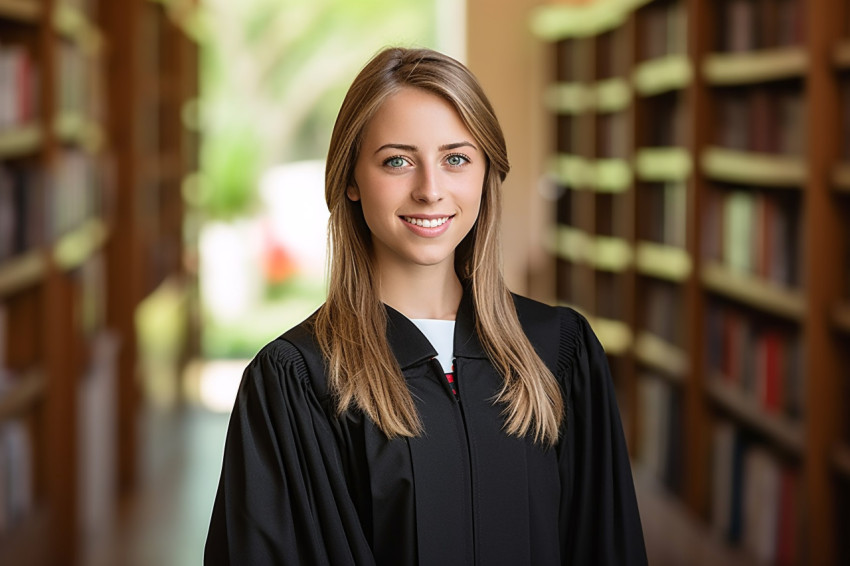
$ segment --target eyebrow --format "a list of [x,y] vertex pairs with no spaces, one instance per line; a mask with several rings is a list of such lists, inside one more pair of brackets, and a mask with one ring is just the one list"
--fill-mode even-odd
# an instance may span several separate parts
[[[375,152],[376,154],[386,149],[393,149],[411,152],[415,153],[419,151],[418,147],[416,146],[405,144],[399,144],[391,143],[380,146]],[[461,147],[470,147],[478,152],[478,148],[470,142],[466,141],[462,141],[443,145],[438,148],[439,151],[447,151],[460,148]]]

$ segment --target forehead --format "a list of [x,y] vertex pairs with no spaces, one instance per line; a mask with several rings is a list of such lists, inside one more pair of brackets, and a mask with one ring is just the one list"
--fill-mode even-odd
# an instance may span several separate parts
[[422,89],[411,87],[405,87],[387,97],[365,127],[363,138],[365,144],[380,142],[386,143],[386,138],[404,136],[394,141],[408,143],[413,138],[418,138],[423,140],[438,139],[443,143],[465,139],[472,142],[472,136],[454,106],[442,97]]

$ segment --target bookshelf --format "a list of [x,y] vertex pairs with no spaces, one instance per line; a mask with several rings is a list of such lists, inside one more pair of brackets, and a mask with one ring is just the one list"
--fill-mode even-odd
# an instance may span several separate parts
[[[551,3],[533,10],[530,25],[539,39],[547,44],[554,63],[544,106],[553,129],[551,177],[559,196],[553,218],[552,259],[556,264],[558,300],[587,314],[611,359],[642,502],[690,525],[686,538],[704,541],[690,550],[660,536],[664,528],[649,524],[650,556],[662,563],[726,563],[829,564],[850,561],[850,545],[845,541],[850,499],[850,421],[841,403],[849,392],[847,340],[850,333],[850,232],[845,225],[850,208],[850,28],[848,5],[837,0],[599,0],[589,4]],[[616,323],[614,352],[603,336]],[[614,162],[620,171],[599,173]]]
[[[0,111],[0,474],[4,479],[0,501],[0,564],[75,564],[86,555],[93,532],[107,529],[118,505],[119,492],[132,487],[136,435],[128,424],[136,421],[135,406],[121,403],[136,380],[132,314],[146,290],[134,294],[132,283],[126,289],[114,273],[126,271],[152,281],[182,274],[182,264],[172,256],[156,275],[134,271],[133,255],[124,255],[120,246],[149,253],[154,246],[169,246],[182,254],[181,212],[172,196],[167,208],[145,211],[141,218],[132,179],[148,156],[138,152],[124,153],[123,141],[138,136],[138,125],[151,118],[130,98],[131,106],[116,104],[123,87],[115,82],[123,71],[142,77],[142,68],[117,48],[133,37],[140,48],[149,38],[124,33],[115,17],[118,3],[95,0],[0,0],[0,97],[5,101]],[[180,52],[180,65],[162,79],[173,86],[172,105],[157,120],[177,124],[171,136],[179,136],[181,151],[171,169],[172,188],[197,167],[194,145],[185,143],[180,116],[183,102],[197,97],[197,48],[176,22],[172,31],[195,50],[190,55]],[[128,218],[139,218],[144,223],[168,216],[168,224],[155,241],[141,239]],[[137,10],[149,5],[171,23],[172,7],[135,0]],[[116,123],[116,108],[134,113],[133,123]],[[134,9],[121,2],[120,10]]]

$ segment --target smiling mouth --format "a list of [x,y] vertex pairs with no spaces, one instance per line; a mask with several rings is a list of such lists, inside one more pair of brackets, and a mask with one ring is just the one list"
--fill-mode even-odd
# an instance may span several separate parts
[[416,226],[426,228],[434,228],[442,225],[452,218],[452,216],[448,216],[430,219],[426,219],[403,216],[404,221]]

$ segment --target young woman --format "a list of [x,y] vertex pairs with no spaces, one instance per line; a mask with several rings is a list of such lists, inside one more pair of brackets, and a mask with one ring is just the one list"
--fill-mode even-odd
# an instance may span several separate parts
[[229,427],[221,476],[205,550],[205,564],[401,565],[467,565],[646,564],[645,552],[628,457],[605,353],[584,318],[571,309],[550,307],[509,293],[501,276],[499,242],[500,187],[509,169],[503,135],[490,105],[473,75],[455,60],[430,50],[395,49],[383,50],[358,74],[345,98],[332,134],[326,170],[326,198],[330,211],[330,281],[327,301],[311,318],[266,346],[245,370]]

